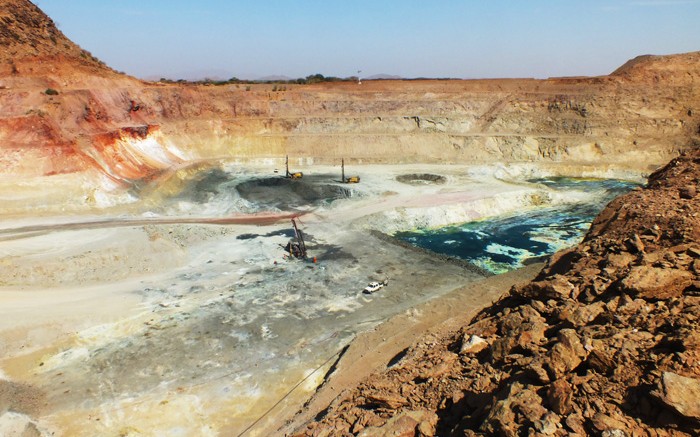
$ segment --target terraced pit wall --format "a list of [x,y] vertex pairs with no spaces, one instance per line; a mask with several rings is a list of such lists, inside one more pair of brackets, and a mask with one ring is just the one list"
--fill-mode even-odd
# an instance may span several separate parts
[[[119,76],[104,78],[104,88],[92,81],[87,89],[70,82],[54,96],[39,93],[43,85],[11,77],[4,80],[6,90],[0,90],[0,136],[5,140],[3,161],[14,160],[4,167],[6,172],[51,174],[78,171],[97,166],[110,175],[126,162],[137,167],[154,159],[143,155],[134,163],[134,150],[119,150],[106,140],[120,137],[114,132],[158,132],[157,138],[143,136],[139,139],[152,143],[147,148],[136,146],[137,154],[147,152],[176,157],[170,164],[206,159],[230,158],[245,163],[281,165],[286,154],[293,165],[332,163],[344,156],[347,163],[465,163],[524,162],[617,167],[647,172],[680,153],[678,146],[699,135],[700,119],[698,113],[700,69],[692,62],[685,68],[685,58],[700,58],[696,53],[647,62],[645,73],[658,68],[654,63],[671,60],[676,69],[665,75],[621,74],[597,78],[572,78],[541,80],[367,81],[360,85],[351,82],[308,85],[235,85],[212,86],[150,84]],[[145,164],[141,174],[129,172],[129,180],[147,177],[164,166],[161,159],[153,169]],[[27,168],[25,157],[35,164]]]
[[0,61],[0,184],[6,178],[75,175],[104,191],[120,186],[130,188],[152,180],[163,172],[208,159],[238,160],[242,163],[281,166],[287,154],[292,165],[335,163],[343,156],[348,165],[363,163],[526,163],[563,165],[561,173],[568,174],[583,166],[612,171],[621,168],[647,173],[676,155],[700,132],[700,52],[663,56],[641,56],[630,61],[608,76],[588,78],[461,80],[415,80],[318,83],[311,85],[281,84],[228,84],[223,86],[144,82],[114,71],[67,38],[43,12],[28,0],[0,0],[2,23]]
[[589,80],[581,84],[574,80],[526,81],[385,82],[356,84],[329,85],[328,89],[299,87],[280,92],[260,90],[237,96],[236,86],[214,91],[224,96],[228,108],[220,109],[213,117],[189,116],[163,121],[163,128],[178,147],[197,155],[234,157],[243,161],[290,155],[296,164],[333,161],[343,157],[351,163],[441,163],[554,162],[629,167],[645,171],[666,161],[679,152],[672,139],[687,138],[697,132],[698,119],[690,109],[697,92],[689,88],[663,91],[671,95],[662,95],[657,88],[632,85],[607,78],[599,83]]

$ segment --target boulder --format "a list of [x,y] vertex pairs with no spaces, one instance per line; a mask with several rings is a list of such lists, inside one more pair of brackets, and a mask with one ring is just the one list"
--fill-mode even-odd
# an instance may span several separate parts
[[700,420],[700,379],[682,376],[671,372],[664,372],[659,385],[658,391],[654,393],[662,402],[684,416]]
[[538,381],[542,384],[547,384],[552,380],[546,370],[545,370],[541,361],[534,361],[529,364],[525,370],[528,375],[532,378]]
[[511,290],[511,294],[530,299],[537,299],[544,300],[552,298],[555,299],[561,299],[573,297],[576,287],[568,281],[565,277],[558,275],[552,277],[545,280],[532,282],[521,287],[515,287]]
[[629,266],[633,262],[638,258],[636,256],[628,252],[622,252],[618,253],[611,253],[606,256],[605,261],[605,267],[614,269],[615,270]]
[[438,417],[435,413],[425,410],[419,410],[417,411],[403,411],[394,416],[383,425],[378,427],[370,427],[366,428],[359,433],[357,437],[382,437],[386,436],[399,437],[431,437],[435,435],[435,427],[438,421]]
[[645,249],[645,246],[638,234],[634,234],[633,237],[627,240],[626,243],[631,252],[636,253],[644,253]]
[[613,436],[625,436],[629,435],[624,430],[628,428],[624,422],[618,418],[598,412],[593,415],[591,419],[591,423],[595,429],[602,433],[605,432],[612,437]]
[[614,352],[606,348],[594,348],[590,353],[587,359],[588,366],[599,374],[608,376],[613,374],[617,364],[614,360]]
[[482,338],[476,335],[469,335],[465,334],[463,338],[459,353],[460,355],[469,354],[475,354],[487,348],[488,346],[488,342]]
[[585,420],[580,413],[574,413],[568,415],[565,420],[566,425],[573,433],[581,435],[588,435],[584,426]]
[[589,305],[577,305],[567,311],[562,311],[559,315],[560,319],[568,322],[577,327],[584,326],[592,322],[601,313],[605,311],[605,302],[596,302]]
[[547,363],[548,369],[555,380],[560,378],[577,367],[586,355],[585,349],[576,333],[573,329],[564,329],[559,332],[556,342],[548,354],[548,361]]
[[537,431],[542,434],[548,436],[557,434],[561,425],[561,418],[556,414],[550,412],[545,414],[543,418],[535,421],[534,426]]
[[628,433],[620,429],[613,429],[609,430],[606,430],[600,433],[601,437],[629,437]]
[[548,327],[539,312],[529,305],[524,305],[516,311],[512,311],[499,322],[499,332],[501,336],[515,339],[514,343],[527,349],[529,345],[537,345],[545,336],[545,332]]
[[561,415],[567,415],[572,409],[573,388],[566,379],[559,379],[550,384],[547,390],[547,397],[552,410],[553,411]]
[[506,356],[510,354],[511,350],[517,345],[517,341],[516,337],[512,336],[505,336],[507,337],[500,338],[494,341],[491,346],[491,358],[492,362],[497,362],[503,360]]
[[688,185],[679,189],[679,194],[680,198],[685,199],[693,199],[697,194],[697,189],[696,187],[692,185]]
[[352,426],[350,430],[354,435],[358,434],[364,429],[368,427],[375,426],[382,426],[385,422],[378,416],[372,411],[365,410],[360,412]]
[[629,274],[621,282],[622,290],[636,296],[646,299],[656,299],[663,300],[681,296],[684,289],[691,285],[694,279],[694,275],[688,271],[672,268],[663,268],[648,266],[636,266],[631,269]]
[[[422,369],[418,376],[419,378],[423,379],[436,378],[450,371],[454,362],[458,359],[458,355],[451,352],[445,352],[440,354],[439,358],[434,361],[429,361],[424,369]],[[432,362],[436,362],[436,364],[431,364]]]
[[519,435],[518,430],[524,422],[535,423],[543,419],[548,412],[548,410],[542,406],[542,399],[533,388],[527,387],[518,382],[514,382],[508,389],[507,396],[502,400],[496,402],[490,410],[488,416],[482,425],[480,430],[488,434],[510,436],[515,437]]

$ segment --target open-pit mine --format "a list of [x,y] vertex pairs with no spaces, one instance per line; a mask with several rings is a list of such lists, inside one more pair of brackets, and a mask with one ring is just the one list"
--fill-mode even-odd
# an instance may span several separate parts
[[[528,378],[539,381],[538,409],[492,419],[493,410],[509,411],[496,387],[516,365],[531,365],[533,340],[542,349],[565,341],[585,364],[603,335],[572,341],[578,323],[615,323],[613,304],[602,303],[575,321],[556,326],[553,319],[565,320],[579,308],[562,304],[618,292],[641,308],[644,299],[697,299],[700,251],[696,229],[682,235],[672,230],[697,216],[697,158],[683,160],[687,173],[659,173],[684,180],[664,201],[681,198],[689,201],[677,222],[662,220],[675,206],[657,207],[658,225],[614,235],[620,245],[605,263],[584,266],[598,243],[572,250],[582,239],[612,235],[616,222],[643,216],[648,176],[681,153],[695,153],[700,132],[700,52],[665,56],[640,56],[603,77],[483,80],[388,80],[302,84],[180,84],[145,82],[114,71],[66,38],[29,0],[0,0],[0,434],[17,436],[310,435],[447,435],[464,431],[515,436],[507,421],[551,435],[633,429],[600,402],[572,406],[570,397],[588,390],[567,375],[598,381],[588,374],[609,372],[613,357],[599,353],[587,367],[529,367]],[[692,436],[700,414],[671,393],[676,376],[698,384],[698,323],[688,333],[693,340],[657,348],[652,362],[662,362],[663,354],[689,353],[679,365],[646,384],[666,413],[663,420],[641,420],[636,427]],[[644,258],[661,284],[667,279],[661,271],[686,270],[669,280],[672,297],[639,293],[634,282],[655,281],[633,267]],[[467,377],[479,384],[416,394],[415,387]],[[544,317],[552,327],[502,342],[523,323]],[[377,376],[409,365],[424,372],[410,380]],[[616,209],[641,208],[621,217],[609,209],[594,219],[617,195],[628,192],[629,203],[618,201]],[[460,361],[473,367],[490,363],[502,373],[451,372]],[[643,254],[667,240],[684,247],[652,259]],[[623,415],[642,415],[654,408],[617,400]],[[578,277],[610,290],[592,295],[575,281]],[[516,304],[534,302],[515,320]],[[510,327],[488,325],[498,313]],[[536,392],[520,379],[517,394]],[[512,287],[517,303],[500,300]],[[366,394],[373,380],[383,393]],[[476,327],[458,331],[478,314]],[[466,340],[444,340],[457,332]],[[569,391],[546,397],[547,390]]]

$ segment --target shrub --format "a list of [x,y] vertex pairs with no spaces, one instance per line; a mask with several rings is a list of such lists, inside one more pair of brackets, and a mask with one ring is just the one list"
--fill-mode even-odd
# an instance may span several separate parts
[[43,118],[44,117],[48,114],[44,111],[39,109],[32,109],[25,112],[25,115],[36,115]]
[[51,88],[49,88],[45,90],[45,94],[48,95],[54,96],[59,94],[60,93],[56,90]]

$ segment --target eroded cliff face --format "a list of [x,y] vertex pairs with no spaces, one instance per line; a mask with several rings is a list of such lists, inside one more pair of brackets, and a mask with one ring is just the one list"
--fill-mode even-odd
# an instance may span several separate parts
[[[561,162],[602,167],[627,167],[645,173],[676,155],[689,138],[699,135],[700,115],[697,109],[700,98],[700,52],[671,56],[646,56],[630,61],[610,76],[593,78],[565,78],[545,80],[383,81],[305,85],[249,85],[204,86],[146,83],[114,72],[67,39],[42,12],[27,0],[0,1],[0,43],[4,48],[0,61],[0,172],[6,176],[37,177],[74,174],[105,191],[131,186],[164,170],[164,162],[175,164],[218,158],[280,164],[287,153],[296,164],[330,162],[344,156],[348,162],[376,163],[417,162],[466,163],[501,162]],[[149,133],[139,138],[148,145],[135,144],[139,163],[134,165],[133,148],[114,145],[128,132],[145,130]],[[164,161],[158,156],[178,156]],[[153,153],[156,157],[146,158],[142,153]]]

